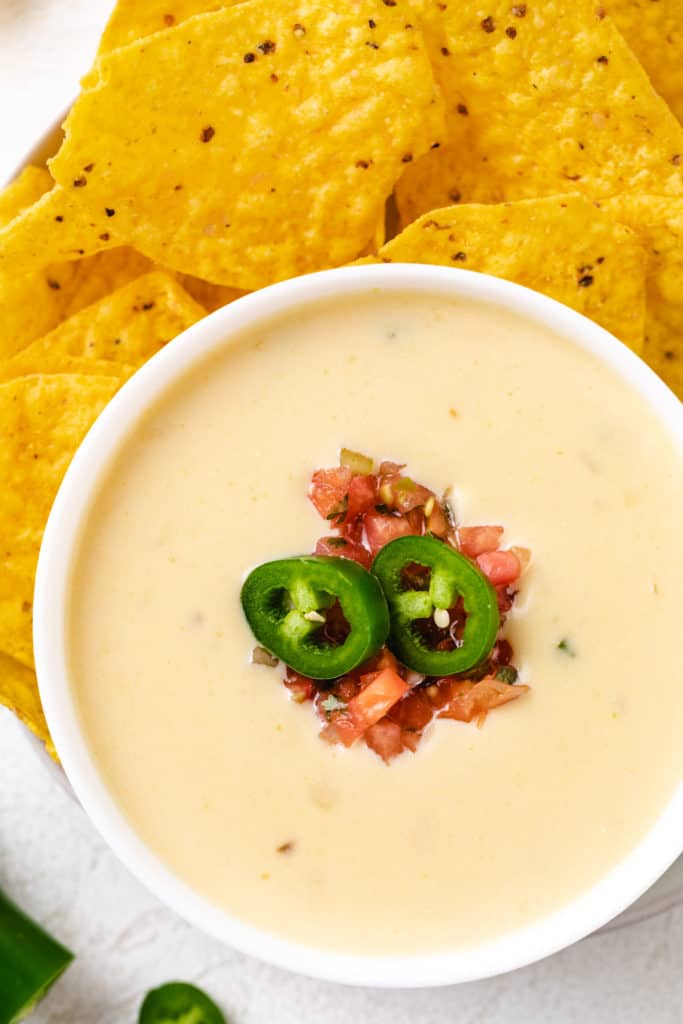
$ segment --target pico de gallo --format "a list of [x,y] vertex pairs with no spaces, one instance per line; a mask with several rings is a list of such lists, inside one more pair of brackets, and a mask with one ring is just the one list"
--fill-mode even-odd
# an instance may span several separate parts
[[361,740],[387,763],[405,750],[415,751],[426,727],[435,717],[483,724],[489,712],[524,695],[530,687],[519,683],[511,643],[501,634],[531,553],[523,547],[501,548],[503,526],[458,526],[448,494],[441,497],[404,473],[405,465],[384,461],[377,468],[370,457],[342,448],[339,466],[313,472],[309,492],[310,501],[328,525],[328,533],[317,542],[314,554],[268,562],[249,573],[242,591],[242,607],[259,645],[253,652],[253,661],[273,666],[284,664],[284,686],[298,703],[312,702],[322,726],[322,739],[348,747]]

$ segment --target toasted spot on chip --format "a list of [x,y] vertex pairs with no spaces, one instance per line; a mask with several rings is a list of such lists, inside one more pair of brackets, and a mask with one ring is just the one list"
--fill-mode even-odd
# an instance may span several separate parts
[[[426,0],[414,0],[432,55],[435,73],[446,99],[448,144],[412,163],[397,186],[398,204],[404,226],[426,211],[444,206],[455,192],[463,202],[501,202],[576,191],[592,198],[642,191],[675,195],[683,194],[683,174],[670,158],[683,150],[683,129],[653,86],[610,18],[597,16],[592,0],[556,0],[512,7],[506,2],[495,0],[484,9],[472,0],[439,4]],[[498,29],[514,20],[514,43]],[[440,57],[443,46],[449,50],[449,59]],[[667,6],[647,1],[650,8]]]
[[[53,214],[61,201],[79,205],[80,229],[65,232],[61,247],[51,248],[50,258],[66,258],[63,250],[126,242],[165,266],[219,284],[246,289],[353,259],[372,236],[381,210],[410,153],[416,159],[441,137],[443,114],[426,49],[419,33],[406,31],[405,12],[375,0],[332,6],[322,0],[254,0],[213,13],[201,14],[150,36],[144,43],[116,50],[98,60],[65,124],[65,143],[49,165],[63,193],[49,203]],[[0,258],[17,257],[17,247],[0,235]],[[87,163],[95,164],[84,188],[72,188]],[[372,35],[380,49],[366,47],[369,15],[377,23]],[[198,134],[208,125],[215,130],[209,145],[199,145]],[[372,161],[367,174],[357,174],[358,160]],[[296,23],[305,26],[305,44],[291,29]],[[105,228],[104,208],[116,209]],[[99,235],[112,230],[112,240],[104,244]],[[257,54],[254,63],[244,64],[244,54]],[[36,241],[37,221],[29,234]]]
[[0,422],[4,425],[0,447],[0,599],[0,651],[29,668],[33,668],[32,615],[24,609],[31,606],[38,553],[49,511],[66,468],[88,429],[120,385],[120,378],[61,374],[37,375],[16,379],[0,385]]
[[638,352],[642,351],[645,313],[645,253],[637,235],[582,197],[570,195],[505,204],[453,206],[425,214],[379,250],[378,259],[396,262],[416,262],[458,266],[504,278],[542,292],[593,319]]

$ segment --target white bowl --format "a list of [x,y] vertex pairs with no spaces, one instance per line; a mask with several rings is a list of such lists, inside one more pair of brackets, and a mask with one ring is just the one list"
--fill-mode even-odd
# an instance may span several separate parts
[[519,286],[484,275],[440,267],[392,264],[327,271],[288,281],[247,296],[207,317],[170,343],[125,384],[93,426],[71,464],[50,515],[39,560],[34,607],[34,639],[40,692],[52,736],[75,794],[104,838],[129,869],[157,896],[193,924],[234,947],[282,967],[313,976],[346,983],[392,987],[440,985],[482,978],[523,966],[575,942],[621,912],[664,872],[683,849],[683,784],[641,844],[595,886],[558,911],[517,932],[472,949],[408,957],[367,957],[312,949],[252,928],[206,901],[169,871],[137,836],[109,794],[82,733],[70,687],[66,646],[65,613],[68,604],[70,569],[80,527],[107,468],[134,424],[169,386],[199,360],[248,327],[264,323],[288,311],[328,297],[343,296],[350,302],[360,293],[416,293],[468,297],[508,309],[547,326],[598,357],[629,384],[652,407],[683,455],[683,407],[653,372],[622,344],[589,320],[550,299]]

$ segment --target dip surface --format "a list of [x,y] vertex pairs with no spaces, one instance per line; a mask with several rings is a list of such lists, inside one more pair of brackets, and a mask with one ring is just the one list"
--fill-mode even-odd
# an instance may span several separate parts
[[[314,307],[230,343],[178,383],[134,430],[99,491],[77,551],[69,612],[72,679],[85,732],[105,782],[135,830],[177,875],[214,903],[255,926],[323,948],[368,954],[417,953],[476,945],[560,907],[607,873],[644,835],[683,777],[683,646],[680,642],[682,482],[680,458],[653,413],[631,389],[588,354],[543,328],[507,312],[463,301],[378,295]],[[444,720],[431,724],[416,754],[405,753],[388,767],[362,744],[348,750],[322,743],[311,707],[290,702],[277,669],[249,664],[255,642],[242,616],[238,596],[245,573],[259,562],[312,550],[322,523],[305,496],[312,469],[334,463],[341,446],[408,463],[411,475],[439,492],[449,486],[459,523],[505,525],[505,543],[528,546],[534,555],[506,628],[530,694],[489,716],[483,728]]]

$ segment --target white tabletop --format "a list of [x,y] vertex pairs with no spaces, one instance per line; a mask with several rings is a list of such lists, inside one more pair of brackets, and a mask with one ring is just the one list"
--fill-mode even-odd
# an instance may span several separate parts
[[[683,860],[679,862],[651,891],[606,930],[543,962],[505,977],[448,989],[399,992],[356,990],[297,978],[236,953],[207,938],[169,912],[135,882],[104,845],[78,806],[53,783],[5,711],[0,713],[0,886],[79,954],[77,960],[31,1019],[37,1024],[134,1024],[142,995],[149,987],[174,977],[199,982],[221,1002],[232,1024],[495,1024],[679,1024],[683,1019]],[[0,181],[75,93],[78,78],[87,68],[109,5],[108,0],[0,0]]]

